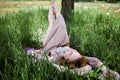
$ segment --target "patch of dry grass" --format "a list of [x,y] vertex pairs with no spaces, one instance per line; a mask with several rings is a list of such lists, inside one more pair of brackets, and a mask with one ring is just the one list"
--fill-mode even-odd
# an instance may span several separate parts
[[[32,6],[37,5],[45,5],[43,6],[48,5],[51,3],[48,1],[19,1],[21,2],[17,1],[5,2],[0,1],[2,2],[0,2],[0,7],[12,7],[19,6],[23,6],[34,5]],[[60,2],[55,2],[58,4],[60,4]]]
[[[48,1],[19,1],[21,2],[17,1],[13,1],[7,2],[0,1],[0,15],[4,15],[9,12],[18,12],[20,10],[28,9],[30,7],[36,7],[40,6],[45,8],[49,8],[49,6],[50,2]],[[61,5],[60,2],[57,1],[56,3],[59,5]]]

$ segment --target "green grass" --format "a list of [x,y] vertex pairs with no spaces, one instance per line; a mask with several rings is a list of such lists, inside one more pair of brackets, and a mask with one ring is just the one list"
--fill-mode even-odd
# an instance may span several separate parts
[[[37,9],[30,9],[26,11],[20,11],[17,13],[9,13],[4,16],[0,16],[0,78],[3,80],[32,80],[71,80],[92,80],[97,79],[99,75],[98,70],[96,70],[84,76],[79,76],[75,74],[74,75],[72,74],[68,71],[62,72],[58,72],[49,62],[42,60],[44,61],[33,63],[31,59],[32,58],[27,57],[25,51],[24,52],[25,47],[29,47],[40,48],[42,43],[42,39],[47,28],[48,24],[47,18],[48,12],[48,10],[41,8],[38,7]],[[71,40],[70,46],[73,48],[77,50],[82,54],[88,56],[94,56],[98,58],[106,64],[109,68],[119,72],[120,74],[120,62],[119,64],[120,58],[120,16],[118,16],[112,13],[109,14],[111,15],[107,15],[107,12],[104,11],[102,12],[96,9],[92,9],[88,8],[89,9],[80,8],[79,11],[76,11],[71,21],[67,23],[68,32],[70,36],[70,42]]]

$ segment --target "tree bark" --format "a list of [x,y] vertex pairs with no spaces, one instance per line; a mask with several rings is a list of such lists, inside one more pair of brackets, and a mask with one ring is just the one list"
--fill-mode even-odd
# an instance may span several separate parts
[[62,4],[61,2],[62,6],[62,13],[65,20],[66,21],[68,21],[72,15],[72,14],[74,10],[74,0],[62,0]]

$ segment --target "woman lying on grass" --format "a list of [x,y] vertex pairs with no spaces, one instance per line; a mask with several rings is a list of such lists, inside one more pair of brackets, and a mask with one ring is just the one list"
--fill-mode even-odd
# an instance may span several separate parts
[[37,58],[40,59],[41,59],[42,55],[46,52],[47,54],[48,61],[52,63],[54,67],[55,66],[59,71],[64,71],[65,69],[69,69],[72,73],[76,72],[78,75],[82,75],[86,74],[90,71],[95,68],[101,67],[101,72],[103,73],[104,77],[104,79],[107,79],[109,77],[113,77],[117,80],[120,80],[120,76],[117,72],[110,70],[107,68],[106,67],[100,60],[94,57],[87,57],[82,55],[77,51],[69,47],[69,38],[67,33],[65,21],[64,21],[63,17],[55,4],[54,1],[51,1],[51,4],[48,16],[49,24],[49,26],[47,32],[43,41],[43,48],[39,50],[33,50],[33,55],[37,55]]

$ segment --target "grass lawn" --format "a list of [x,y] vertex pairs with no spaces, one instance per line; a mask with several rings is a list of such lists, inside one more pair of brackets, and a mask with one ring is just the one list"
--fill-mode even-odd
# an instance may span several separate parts
[[[31,2],[0,2],[0,80],[32,80],[71,80],[69,79],[76,80],[97,80],[98,78],[101,74],[98,69],[96,69],[84,76],[79,76],[75,74],[74,75],[72,74],[68,71],[63,72],[59,72],[48,62],[43,60],[40,62],[33,63],[31,58],[27,56],[25,51],[25,47],[29,47],[40,48],[42,44],[42,37],[43,39],[45,33],[48,26],[48,21],[47,19],[49,4],[48,2],[33,2],[29,1]],[[77,50],[83,55],[89,56],[93,56],[98,58],[107,66],[111,69],[116,71],[120,73],[120,4],[116,4],[100,3],[96,2],[98,3],[75,3],[75,12],[69,23],[67,25],[68,35],[69,33],[71,44],[70,42],[70,47],[71,47]],[[60,1],[56,3],[60,5]]]

